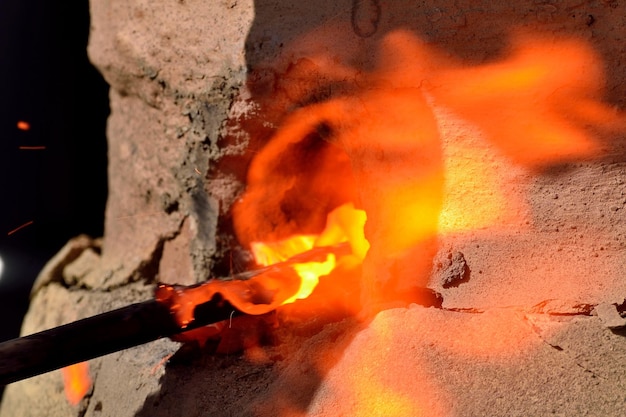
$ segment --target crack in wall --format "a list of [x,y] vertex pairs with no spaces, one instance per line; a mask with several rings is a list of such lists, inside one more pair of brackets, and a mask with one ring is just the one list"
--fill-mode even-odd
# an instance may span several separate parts
[[[572,364],[580,368],[585,372],[591,374],[595,378],[599,378],[605,380],[609,379],[588,368],[583,365],[572,356],[568,350],[557,344],[550,341],[543,336],[544,329],[539,326],[526,314],[524,316],[524,321],[530,329],[541,341],[541,342],[560,353],[566,356]],[[559,317],[568,316],[573,317],[573,314],[555,314],[549,313],[546,315]],[[587,317],[592,314],[579,314],[578,317]]]

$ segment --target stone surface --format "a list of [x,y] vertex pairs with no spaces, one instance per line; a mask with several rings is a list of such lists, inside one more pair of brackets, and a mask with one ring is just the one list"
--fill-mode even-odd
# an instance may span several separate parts
[[[175,352],[179,345],[168,340],[160,340],[150,344],[112,354],[90,361],[90,373],[95,383],[91,393],[77,406],[71,406],[65,398],[61,371],[54,371],[7,386],[0,409],[0,415],[15,416],[84,416],[89,407],[94,408],[100,397],[99,392],[105,387],[111,401],[117,413],[104,415],[123,415],[134,408],[139,408],[144,398],[159,388],[159,377],[164,373],[163,359]],[[99,243],[82,236],[69,242],[54,259],[49,262],[39,276],[37,290],[32,297],[30,309],[24,320],[22,334],[30,334],[148,299],[152,296],[153,286],[135,282],[111,291],[99,291],[88,285],[89,280],[101,282],[108,271],[103,265],[95,250],[99,251]],[[129,396],[122,395],[130,392],[137,394]],[[88,401],[93,396],[97,402]]]
[[611,304],[603,303],[596,306],[594,310],[600,319],[602,323],[605,327],[609,329],[616,330],[622,329],[626,327],[626,319],[620,315],[615,305]]
[[[437,239],[439,257],[458,251],[471,269],[471,279],[457,286],[442,285],[439,274],[431,276],[430,286],[443,294],[443,308],[414,307],[384,311],[365,324],[352,321],[328,324],[317,336],[287,340],[284,344],[219,358],[163,340],[91,361],[94,388],[78,407],[70,407],[64,399],[59,371],[7,386],[0,410],[1,416],[165,416],[180,415],[289,416],[385,415],[472,416],[561,415],[624,416],[625,351],[622,331],[607,329],[597,307],[623,303],[626,290],[626,217],[626,163],[623,135],[610,130],[592,131],[601,151],[595,158],[554,165],[543,169],[515,163],[478,122],[465,119],[431,92],[424,98],[437,124],[445,176]],[[471,68],[503,58],[515,31],[540,35],[547,45],[570,37],[587,42],[599,55],[606,73],[607,103],[620,109],[626,88],[621,38],[625,35],[626,6],[615,1],[418,2],[341,1],[293,2],[278,0],[197,2],[93,0],[89,56],[111,85],[111,115],[108,125],[110,190],[103,241],[75,238],[44,268],[34,287],[32,304],[23,328],[24,335],[151,297],[155,280],[190,284],[243,267],[234,240],[229,209],[241,192],[248,163],[294,110],[346,96],[372,99],[367,82],[378,77],[376,58],[388,34],[400,27],[444,56]],[[378,195],[371,183],[359,188],[360,198]],[[383,145],[380,164],[392,168]],[[378,265],[384,265],[384,248],[377,247]],[[387,84],[406,86],[406,80],[391,79]],[[429,63],[418,60],[431,81]],[[316,130],[330,135],[328,124]]]
[[619,416],[626,411],[624,400],[624,360],[626,353],[622,336],[611,333],[594,317],[575,317],[564,320],[550,319],[538,323],[522,312],[509,309],[493,309],[480,314],[458,313],[418,307],[405,310],[390,310],[379,314],[367,329],[357,334],[320,386],[306,413],[310,416],[350,415],[369,416],[398,416],[417,415],[440,416],[501,416],[558,415]]
[[449,252],[437,260],[435,264],[436,270],[440,275],[439,280],[443,288],[457,287],[461,284],[468,281],[470,278],[470,270],[466,260],[461,252],[456,251],[454,252]]
[[248,2],[224,2],[201,4],[135,2],[131,4],[115,1],[95,1],[91,3],[92,26],[89,47],[89,56],[111,86],[111,114],[108,124],[109,160],[109,191],[102,256],[105,263],[116,264],[103,286],[117,286],[134,277],[141,268],[149,267],[156,270],[164,244],[178,236],[185,220],[186,253],[180,253],[181,273],[189,273],[188,263],[192,265],[192,276],[180,276],[181,282],[205,281],[220,249],[216,245],[217,215],[221,206],[228,207],[228,189],[237,189],[241,184],[221,177],[209,178],[208,172],[215,169],[216,159],[232,151],[226,146],[217,145],[234,97],[245,76],[243,45],[253,10]]

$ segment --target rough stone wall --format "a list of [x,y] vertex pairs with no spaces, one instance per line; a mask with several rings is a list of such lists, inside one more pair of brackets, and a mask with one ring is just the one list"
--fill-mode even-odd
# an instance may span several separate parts
[[[244,45],[254,10],[249,2],[136,2],[104,1],[91,2],[90,58],[111,86],[110,100],[111,114],[107,125],[109,194],[107,202],[104,239],[97,241],[82,236],[68,243],[41,274],[34,288],[30,311],[23,326],[23,333],[28,334],[151,297],[154,281],[188,284],[206,280],[220,256],[216,234],[218,212],[228,207],[242,186],[239,179],[222,175],[214,167],[216,159],[236,151],[237,142],[227,146],[217,144],[227,128],[225,122],[246,75]],[[127,415],[128,410],[139,408],[141,401],[155,389],[163,369],[159,364],[178,344],[160,340],[146,349],[151,365],[142,362],[140,350],[122,358],[115,354],[91,363],[92,374],[114,398],[130,391],[143,392],[135,405],[126,401],[119,402],[116,415]],[[7,388],[2,405],[3,415],[84,415],[86,402],[80,407],[72,407],[64,401],[61,375],[53,372]],[[140,366],[136,375],[141,377],[128,379],[123,375],[136,365]],[[99,415],[97,401],[91,404],[90,415]],[[23,400],[33,394],[41,400]],[[229,247],[228,240],[219,247]],[[141,382],[146,377],[153,382]]]
[[218,175],[208,178],[209,173],[218,158],[233,150],[218,144],[228,114],[240,86],[245,80],[244,41],[253,10],[250,4],[239,2],[223,2],[202,4],[133,2],[129,4],[112,1],[92,2],[92,27],[89,55],[111,86],[111,116],[108,124],[110,193],[108,201],[102,258],[104,263],[115,265],[104,284],[115,287],[146,267],[156,269],[160,260],[167,262],[175,258],[177,272],[165,274],[164,279],[187,283],[205,280],[216,255],[217,212],[227,206],[240,185]]
[[[66,405],[58,371],[7,387],[0,411],[2,416],[276,415],[288,409],[301,415],[378,415],[360,408],[352,393],[339,389],[355,382],[344,378],[362,367],[359,357],[374,364],[389,363],[396,381],[408,387],[405,391],[435,415],[585,415],[623,415],[623,337],[604,328],[592,307],[622,302],[626,291],[625,271],[626,219],[625,148],[621,136],[600,135],[603,157],[590,162],[571,163],[537,173],[512,165],[484,136],[481,130],[442,107],[435,107],[446,169],[460,170],[478,159],[493,184],[467,178],[462,182],[446,181],[444,209],[482,210],[501,187],[522,201],[526,220],[518,225],[516,216],[505,215],[520,208],[505,201],[496,224],[463,233],[442,233],[431,286],[443,292],[445,310],[413,308],[385,311],[352,343],[341,325],[329,327],[290,361],[278,356],[254,365],[239,358],[200,358],[165,366],[161,362],[179,346],[164,340],[92,361],[94,391],[77,408]],[[246,1],[144,1],[93,0],[90,57],[111,85],[111,115],[108,126],[109,154],[109,195],[103,241],[74,239],[43,271],[34,289],[32,305],[22,332],[26,334],[150,297],[154,279],[188,284],[204,280],[211,271],[225,272],[231,237],[218,221],[241,190],[242,168],[289,110],[306,105],[311,92],[294,91],[282,81],[298,59],[327,51],[360,70],[370,70],[377,43],[394,28],[407,28],[437,48],[470,64],[480,64],[500,55],[512,28],[524,28],[552,38],[573,36],[587,40],[603,58],[609,102],[620,107],[625,89],[621,39],[625,31],[626,6],[614,1],[423,1],[417,2],[349,1],[291,2],[278,0]],[[532,346],[508,362],[492,351],[452,353],[444,345],[463,344],[458,332],[468,324],[514,346],[514,329]],[[325,381],[310,362],[330,339],[339,347],[330,355],[338,364]],[[314,100],[322,101],[334,94],[333,87],[320,78]],[[365,379],[382,378],[392,372],[376,365]],[[403,328],[403,337],[380,338],[381,330]],[[221,163],[236,153],[245,153],[230,169]],[[493,322],[512,323],[509,330],[498,327],[487,331]],[[531,383],[545,375],[546,392]],[[449,325],[448,331],[420,336]],[[400,408],[396,415],[403,415],[416,409]],[[426,386],[433,397],[425,398],[421,387]],[[478,385],[481,395],[468,393]]]

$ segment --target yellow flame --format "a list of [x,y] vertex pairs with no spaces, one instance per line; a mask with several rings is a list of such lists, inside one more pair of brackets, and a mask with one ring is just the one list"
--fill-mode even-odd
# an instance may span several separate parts
[[356,209],[353,203],[347,203],[338,207],[329,213],[327,217],[327,223],[323,232],[319,235],[315,241],[315,246],[328,246],[344,242],[349,242],[353,253],[359,260],[363,260],[369,249],[370,245],[364,234],[364,228],[367,217],[365,210]]
[[[326,227],[320,235],[295,235],[283,240],[272,242],[251,242],[251,249],[256,263],[263,266],[268,266],[285,261],[300,253],[322,246],[330,246],[349,241],[353,254],[358,258],[359,262],[363,260],[369,248],[369,242],[365,239],[363,230],[366,219],[365,211],[356,209],[352,203],[347,203],[335,209],[328,214]],[[298,299],[304,299],[311,294],[319,282],[319,278],[328,274],[337,266],[337,260],[334,254],[328,254],[324,262],[309,262],[296,264],[292,267],[301,279],[299,290],[292,296],[282,303],[285,304],[291,303]]]
[[295,235],[286,239],[275,242],[251,242],[251,248],[255,261],[258,265],[267,266],[285,261],[295,255],[312,249],[318,236],[314,235]]
[[313,291],[319,282],[319,277],[327,275],[336,267],[336,257],[332,254],[328,254],[326,260],[323,262],[313,262],[298,264],[294,265],[294,270],[297,272],[301,279],[301,283],[298,292],[282,303],[284,304],[289,304],[299,299],[303,299],[309,296]]

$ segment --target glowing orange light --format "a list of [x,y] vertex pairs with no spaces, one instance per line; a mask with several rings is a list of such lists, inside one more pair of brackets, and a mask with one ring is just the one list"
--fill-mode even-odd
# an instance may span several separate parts
[[26,131],[30,129],[30,125],[28,122],[19,120],[17,123],[17,128],[21,130]]
[[[354,255],[364,263],[360,277],[361,305],[378,313],[380,304],[405,300],[402,295],[416,286],[427,286],[437,239],[443,233],[459,233],[505,225],[517,232],[528,226],[531,210],[516,182],[524,183],[530,171],[560,163],[597,157],[601,144],[589,131],[623,123],[622,117],[601,99],[605,80],[600,59],[590,45],[579,39],[545,38],[515,35],[511,44],[497,59],[482,65],[468,65],[435,50],[413,34],[403,30],[387,33],[382,40],[380,58],[370,71],[361,67],[350,67],[351,57],[331,55],[332,48],[314,48],[317,53],[298,60],[265,99],[281,111],[298,108],[280,119],[279,128],[251,162],[246,191],[233,209],[235,229],[241,244],[250,245],[259,264],[271,265],[315,247],[349,241]],[[445,415],[426,408],[428,394],[419,400],[389,378],[389,358],[383,353],[376,355],[362,352],[349,375],[333,388],[354,391],[347,395],[356,415]],[[488,357],[494,353],[512,354],[539,342],[534,338],[514,333],[510,339],[501,337],[501,330],[510,328],[510,320],[485,314],[467,324],[467,317],[441,316],[461,327],[442,342],[452,353]],[[457,117],[470,128],[459,130],[473,139],[465,141],[442,134],[441,126]],[[323,100],[311,94],[326,83],[341,92]],[[299,290],[305,285],[309,264],[292,265],[300,278]],[[431,325],[416,334],[444,334],[447,325]],[[350,201],[365,209],[357,217]],[[312,274],[312,284],[330,268]],[[299,305],[313,305],[316,300],[312,296]],[[343,213],[348,213],[349,226],[342,225]],[[328,281],[320,280],[318,295]],[[394,337],[381,330],[383,340]],[[549,266],[563,276],[563,268]],[[292,311],[292,305],[278,311]]]
[[449,150],[445,158],[446,170],[445,180],[446,198],[440,214],[438,228],[440,234],[452,234],[478,230],[490,227],[517,224],[524,224],[524,219],[529,218],[528,208],[518,192],[511,187],[511,183],[525,173],[521,167],[509,166],[505,173],[499,172],[494,168],[493,160],[498,157],[489,146],[486,140],[472,138],[471,142],[460,139],[448,145]]
[[364,416],[373,416],[400,417],[413,416],[417,417],[425,415],[414,399],[406,397],[390,389],[383,384],[371,378],[367,378],[363,375],[358,375],[354,380],[355,415]]
[[353,203],[346,203],[336,208],[328,214],[327,221],[325,228],[315,240],[315,246],[329,246],[343,242],[347,242],[351,245],[352,253],[361,261],[364,259],[369,249],[370,245],[364,234],[364,228],[367,216],[364,210],[356,209]]
[[605,79],[601,66],[601,60],[588,44],[579,40],[552,40],[516,35],[506,60],[475,67],[445,67],[431,78],[432,84],[436,86],[431,92],[436,98],[468,120],[476,122],[489,136],[492,141],[514,161],[531,167],[564,160],[593,156],[599,149],[594,140],[584,129],[588,126],[609,126],[619,122],[620,118],[610,106],[602,102],[601,97]]
[[319,277],[327,275],[336,267],[336,259],[334,255],[329,254],[324,262],[315,262],[298,264],[294,265],[294,269],[301,278],[301,283],[297,293],[282,303],[285,304],[291,303],[299,299],[303,299],[309,296],[313,291],[319,282]]
[[89,372],[89,367],[87,362],[81,362],[64,368],[62,369],[66,398],[73,405],[77,405],[91,389],[92,381]]

